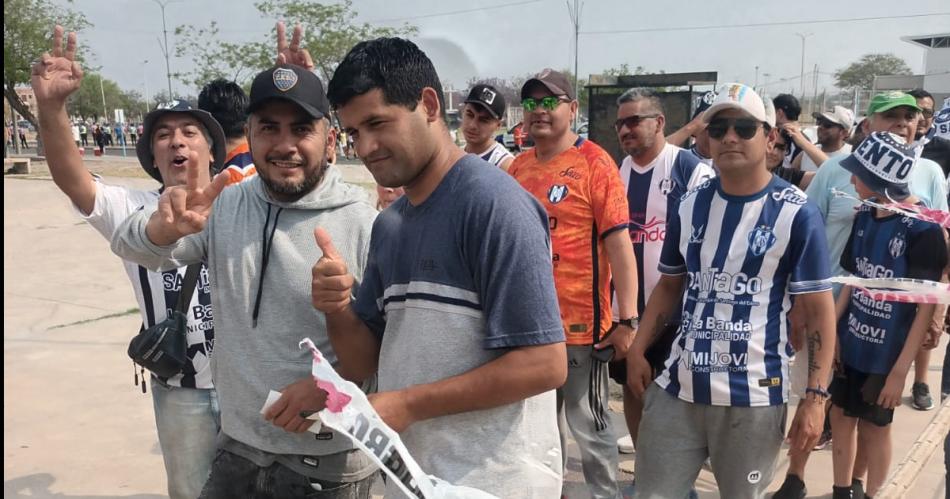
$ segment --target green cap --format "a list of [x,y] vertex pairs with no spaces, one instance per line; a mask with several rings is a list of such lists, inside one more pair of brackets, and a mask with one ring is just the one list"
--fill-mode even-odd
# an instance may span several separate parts
[[908,106],[918,111],[921,110],[917,104],[916,99],[912,96],[906,93],[898,91],[889,91],[877,95],[873,97],[868,107],[867,115],[869,116],[873,114],[883,112],[899,106]]

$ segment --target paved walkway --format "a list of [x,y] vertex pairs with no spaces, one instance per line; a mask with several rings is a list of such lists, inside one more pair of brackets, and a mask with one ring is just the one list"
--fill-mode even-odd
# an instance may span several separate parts
[[[46,176],[40,163],[31,178],[4,176],[4,498],[162,498],[165,490],[163,466],[155,432],[150,398],[133,385],[133,367],[125,353],[129,337],[137,331],[140,320],[127,278],[102,237],[72,213],[67,200]],[[914,411],[906,403],[898,410],[894,432],[895,462],[900,460],[935,413]],[[142,175],[134,163],[96,159],[86,162],[91,170],[110,175],[109,182],[148,188],[156,184]],[[943,455],[938,451],[918,479],[911,497],[925,499],[943,497]],[[813,497],[830,497],[831,451],[815,452],[806,479]],[[571,453],[566,494],[571,499],[588,498],[575,448]],[[347,179],[370,187],[372,181],[362,166],[341,166]],[[704,471],[696,484],[702,498],[718,497],[712,477]],[[934,353],[930,370],[931,387],[938,387],[943,345]],[[622,428],[622,415],[615,414],[614,421]],[[621,474],[626,482],[633,476]]]

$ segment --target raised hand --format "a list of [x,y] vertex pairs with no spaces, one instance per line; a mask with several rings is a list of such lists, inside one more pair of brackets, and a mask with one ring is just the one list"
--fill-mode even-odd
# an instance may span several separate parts
[[277,32],[277,53],[276,64],[280,65],[285,64],[291,64],[303,67],[309,71],[313,70],[315,66],[308,50],[300,47],[303,31],[302,27],[299,23],[295,25],[289,46],[287,43],[285,26],[283,22],[279,21],[276,26]]
[[63,45],[64,28],[58,25],[54,27],[52,54],[45,52],[32,67],[31,76],[31,85],[39,107],[64,105],[67,97],[79,89],[83,71],[75,60],[77,41],[75,32],[70,32],[67,37],[67,42],[64,50]]
[[353,276],[348,272],[346,263],[335,247],[329,234],[323,228],[316,228],[314,232],[315,242],[324,254],[316,263],[312,270],[312,303],[316,309],[325,313],[333,313],[343,311],[349,304],[351,300],[351,292],[354,282]]
[[228,177],[226,172],[218,173],[211,182],[203,185],[200,179],[199,169],[206,166],[199,165],[197,152],[191,151],[186,165],[187,177],[185,186],[175,186],[166,188],[159,200],[158,209],[149,222],[148,235],[152,242],[159,245],[167,245],[183,237],[203,230],[210,215],[214,200],[227,185]]

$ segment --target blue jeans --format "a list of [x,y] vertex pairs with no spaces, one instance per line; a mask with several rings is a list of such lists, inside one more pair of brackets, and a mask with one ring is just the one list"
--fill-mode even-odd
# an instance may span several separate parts
[[210,477],[201,494],[201,499],[230,499],[234,498],[251,499],[370,499],[372,485],[377,473],[355,482],[340,483],[316,480],[297,473],[281,464],[276,462],[267,467],[261,467],[242,457],[222,449],[216,457]]
[[216,453],[216,440],[220,425],[220,414],[216,392],[212,389],[196,389],[170,386],[151,376],[151,385],[158,437],[162,452],[167,478],[169,499],[194,499],[198,497],[209,475]]

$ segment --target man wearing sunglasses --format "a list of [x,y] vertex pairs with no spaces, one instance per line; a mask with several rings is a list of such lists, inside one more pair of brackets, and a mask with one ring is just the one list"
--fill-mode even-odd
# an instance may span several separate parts
[[[620,166],[620,176],[625,186],[631,223],[629,230],[637,263],[638,287],[637,311],[640,316],[660,276],[657,265],[665,237],[667,214],[673,211],[683,194],[715,175],[715,171],[690,152],[667,142],[664,136],[665,116],[659,96],[647,89],[635,88],[626,91],[617,99],[618,107],[615,129],[626,156]],[[626,363],[621,360],[610,364],[610,377],[624,387],[624,414],[632,443],[636,441],[643,401],[633,396],[626,385]],[[661,370],[672,345],[678,324],[673,320],[647,354],[655,373]]]
[[[615,164],[607,152],[593,142],[581,138],[571,131],[570,125],[578,106],[571,84],[563,74],[547,69],[525,82],[521,90],[525,127],[535,142],[535,148],[518,155],[508,172],[545,207],[549,217],[555,278],[561,318],[567,341],[568,379],[558,391],[558,409],[562,411],[580,449],[585,480],[594,498],[618,498],[619,492],[616,477],[618,462],[617,444],[607,411],[608,391],[607,362],[613,357],[624,358],[637,326],[637,268],[628,232],[629,215],[626,195]],[[620,321],[615,327],[611,327],[610,283],[611,275],[616,289]],[[565,428],[560,426],[563,456],[567,456]]]
[[807,172],[815,172],[829,157],[848,155],[851,151],[851,146],[846,142],[853,126],[853,114],[851,110],[837,105],[830,111],[813,113],[817,126],[818,145],[811,143],[797,125],[789,124],[783,128],[804,153],[797,156],[792,163],[792,168]]
[[[922,89],[915,89],[907,93],[915,98],[918,106],[921,110],[921,115],[915,136],[917,140],[925,135],[934,127],[935,119],[935,102],[932,94]],[[940,166],[943,171],[945,176],[950,174],[950,140],[936,133],[926,145],[923,150],[922,157],[935,161]]]
[[[775,119],[759,96],[745,84],[729,84],[719,92],[714,104],[704,113],[712,156],[720,174],[684,196],[667,221],[667,235],[658,266],[662,274],[647,304],[641,328],[628,355],[628,381],[634,393],[645,397],[637,457],[637,497],[685,497],[708,456],[723,498],[760,498],[769,484],[782,443],[788,392],[788,315],[793,297],[808,318],[809,397],[801,402],[788,435],[792,448],[810,448],[820,436],[833,354],[835,320],[827,260],[827,246],[819,214],[800,190],[768,172],[765,153],[775,138]],[[654,383],[645,353],[670,318],[680,316],[682,323],[663,371]]]

